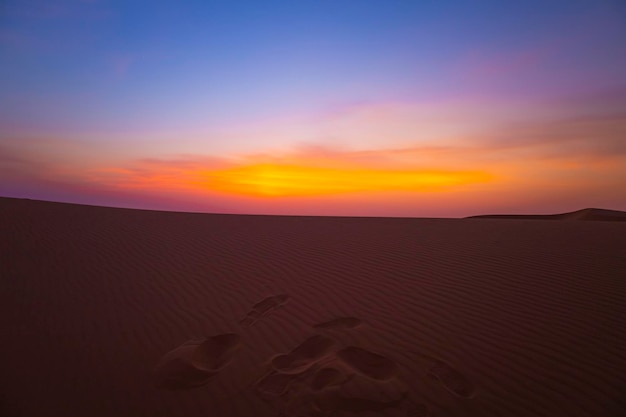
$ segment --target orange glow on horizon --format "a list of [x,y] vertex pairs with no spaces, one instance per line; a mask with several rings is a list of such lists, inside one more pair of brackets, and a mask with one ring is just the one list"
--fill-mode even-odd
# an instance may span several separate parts
[[270,163],[260,163],[224,169],[202,172],[203,180],[197,184],[209,190],[233,194],[261,197],[292,197],[336,194],[360,192],[401,191],[424,192],[441,191],[449,187],[488,182],[494,178],[490,173],[478,171],[412,170],[402,170],[359,168],[333,168]]

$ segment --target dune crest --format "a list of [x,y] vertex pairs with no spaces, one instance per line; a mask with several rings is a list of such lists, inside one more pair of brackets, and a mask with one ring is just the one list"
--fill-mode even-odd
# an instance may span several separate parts
[[491,215],[481,215],[471,216],[467,218],[471,218],[511,219],[542,220],[571,220],[594,221],[612,221],[621,222],[626,221],[626,212],[622,211],[593,208],[587,208],[576,211],[558,214],[536,215],[495,214]]

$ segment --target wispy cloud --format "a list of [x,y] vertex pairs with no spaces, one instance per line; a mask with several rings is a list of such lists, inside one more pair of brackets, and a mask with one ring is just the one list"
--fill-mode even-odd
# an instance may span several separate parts
[[[516,117],[512,120],[493,124],[466,135],[454,136],[444,141],[423,140],[383,146],[384,142],[338,143],[306,141],[294,146],[228,154],[162,153],[158,156],[141,147],[135,150],[138,157],[130,158],[128,152],[120,153],[96,142],[88,146],[79,139],[3,140],[0,149],[0,187],[23,183],[32,189],[55,187],[65,190],[90,190],[107,194],[132,195],[155,199],[160,196],[210,205],[215,203],[229,211],[255,211],[254,207],[265,207],[265,212],[286,212],[279,205],[269,206],[261,200],[282,201],[292,205],[333,200],[342,203],[346,213],[351,201],[354,207],[365,202],[409,207],[454,205],[460,213],[469,207],[506,205],[515,207],[539,200],[565,204],[595,205],[626,208],[626,199],[610,190],[626,188],[626,109],[622,110],[620,97],[607,98],[600,94],[596,99],[587,98],[584,106],[579,100],[567,99],[561,104],[570,109],[539,120],[532,117]],[[393,121],[398,105],[387,106],[380,118]],[[370,108],[356,110],[357,114],[370,113]]]
[[[401,190],[409,192],[424,192],[472,184],[493,183],[493,189],[506,186],[507,181],[539,185],[560,182],[565,174],[571,183],[584,183],[591,173],[609,175],[622,171],[626,174],[626,146],[623,139],[626,127],[626,115],[587,116],[541,124],[519,125],[478,137],[466,138],[457,144],[427,145],[393,148],[355,149],[345,147],[314,144],[303,144],[291,150],[263,152],[227,157],[203,157],[190,155],[184,158],[135,160],[129,166],[99,171],[97,181],[112,181],[119,187],[140,187],[183,188],[210,193],[240,193],[250,195],[313,195],[349,192],[369,192],[389,190]],[[439,178],[438,187],[426,186],[430,178]]]

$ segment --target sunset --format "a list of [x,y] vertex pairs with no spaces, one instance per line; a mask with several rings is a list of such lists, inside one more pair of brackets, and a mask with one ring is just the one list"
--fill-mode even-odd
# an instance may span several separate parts
[[626,248],[626,0],[0,0],[0,298],[3,341],[0,345],[0,417],[626,417],[625,386]]
[[[613,191],[626,187],[626,71],[624,5],[619,1],[457,2],[283,2],[191,2],[37,1],[6,1],[1,11],[0,46],[5,63],[0,70],[1,105],[0,120],[0,195],[126,207],[251,214],[364,215],[459,217],[486,212],[545,213],[591,207],[626,209],[626,195]],[[314,208],[332,196],[342,201],[336,207]],[[363,207],[364,200],[377,207],[383,199],[387,205],[370,212]]]

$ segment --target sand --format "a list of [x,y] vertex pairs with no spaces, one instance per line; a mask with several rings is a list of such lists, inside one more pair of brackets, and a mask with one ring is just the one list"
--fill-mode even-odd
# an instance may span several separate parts
[[547,221],[530,217],[445,219],[357,218],[222,215],[133,210],[0,198],[0,293],[2,341],[0,345],[0,416],[17,416],[295,416],[623,416],[626,409],[626,223],[572,215]]

